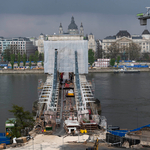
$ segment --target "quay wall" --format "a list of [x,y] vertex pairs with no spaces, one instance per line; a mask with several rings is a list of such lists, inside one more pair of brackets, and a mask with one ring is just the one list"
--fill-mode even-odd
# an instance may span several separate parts
[[[114,72],[114,70],[118,70],[113,68],[91,69],[88,70],[89,73],[94,73],[95,72],[95,73],[111,73]],[[150,70],[149,68],[139,68],[137,70],[141,71],[141,72],[149,72]],[[135,70],[136,70],[136,69]]]
[[0,70],[0,74],[44,74],[44,70]]
[[[44,74],[44,70],[0,70],[0,74]],[[88,72],[91,73],[95,73],[93,72],[98,73],[112,73],[117,69],[112,68],[114,69],[110,68],[109,69],[107,68],[104,68],[100,69],[89,69]],[[138,68],[139,71],[144,72],[149,72],[150,70],[149,68]]]

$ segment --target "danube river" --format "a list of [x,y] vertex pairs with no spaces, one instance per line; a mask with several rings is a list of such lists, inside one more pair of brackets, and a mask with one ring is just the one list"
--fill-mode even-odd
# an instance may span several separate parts
[[[124,74],[102,73],[90,73],[87,75],[87,79],[91,80],[93,77],[95,81],[95,97],[99,99],[101,103],[102,110],[102,114],[107,118],[108,125],[114,125],[119,126],[124,129],[133,129],[150,123],[150,72],[142,72],[138,74]],[[16,104],[20,106],[23,106],[25,110],[32,111],[32,103],[38,99],[37,87],[38,83],[38,79],[46,80],[46,75],[38,74],[27,74],[23,75],[17,74],[4,74],[0,76],[0,132],[4,132],[4,125],[6,119],[13,116],[8,110],[12,109],[12,104]]]

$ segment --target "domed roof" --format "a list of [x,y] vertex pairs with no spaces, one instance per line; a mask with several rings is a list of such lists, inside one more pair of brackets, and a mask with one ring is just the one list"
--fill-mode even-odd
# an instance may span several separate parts
[[118,32],[116,36],[119,37],[123,37],[123,36],[127,37],[131,37],[130,32],[129,34],[126,30],[122,30]]
[[77,25],[75,24],[74,17],[72,16],[70,25],[68,26],[68,30],[71,29],[78,29]]
[[81,21],[81,26],[79,27],[83,27],[83,25]]
[[44,35],[42,32],[40,35]]
[[150,34],[148,30],[146,29],[145,29],[142,34],[142,35],[145,34]]
[[59,27],[62,28],[62,24],[61,22]]

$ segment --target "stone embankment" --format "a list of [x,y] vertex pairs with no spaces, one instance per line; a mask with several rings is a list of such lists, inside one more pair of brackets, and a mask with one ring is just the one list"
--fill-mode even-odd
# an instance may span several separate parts
[[41,70],[0,70],[0,74],[44,74],[44,70],[40,69]]
[[[93,72],[98,73],[112,73],[116,70],[118,69],[110,68],[102,68],[100,69],[89,69],[88,72],[91,73],[95,73]],[[138,68],[134,70],[139,70],[141,72],[149,72],[150,70],[149,68]]]
[[[42,69],[38,69],[40,70],[0,70],[0,74],[44,74],[44,70]],[[88,72],[91,73],[112,73],[117,69],[111,68],[102,68],[100,69],[89,69]],[[149,68],[139,68],[136,70],[138,70],[142,72],[149,72],[150,70]]]

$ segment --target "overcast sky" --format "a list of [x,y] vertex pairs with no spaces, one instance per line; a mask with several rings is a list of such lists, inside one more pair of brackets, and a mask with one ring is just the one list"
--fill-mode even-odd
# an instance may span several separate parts
[[[127,30],[131,34],[141,34],[146,27],[144,26],[140,26],[139,20],[135,17],[137,13],[146,12],[146,7],[150,7],[150,0],[0,0],[0,36],[8,37],[12,37],[25,36],[25,37],[38,36],[42,33],[50,35],[54,33],[58,33],[59,29],[60,21],[63,25],[63,29],[66,33],[71,20],[72,15],[74,16],[76,24],[80,27],[81,21],[83,24],[85,34],[93,33],[96,39],[102,39],[110,35],[115,35],[120,30]],[[147,29],[150,31],[150,21],[148,21]]]

